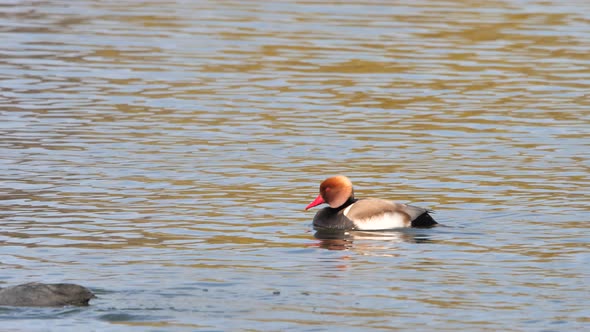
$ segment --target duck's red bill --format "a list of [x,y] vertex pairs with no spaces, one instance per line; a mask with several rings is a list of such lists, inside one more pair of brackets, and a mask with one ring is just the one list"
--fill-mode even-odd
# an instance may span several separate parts
[[326,202],[324,200],[321,196],[321,194],[317,196],[315,200],[308,205],[306,206],[305,210],[307,210],[315,206],[319,205]]

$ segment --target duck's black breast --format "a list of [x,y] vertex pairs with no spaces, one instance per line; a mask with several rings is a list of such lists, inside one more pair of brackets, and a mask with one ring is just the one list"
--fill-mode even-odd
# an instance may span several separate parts
[[317,212],[313,220],[313,224],[314,228],[319,229],[344,230],[349,230],[354,228],[354,224],[353,221],[346,217],[343,212],[345,210],[342,208],[335,208],[325,207]]

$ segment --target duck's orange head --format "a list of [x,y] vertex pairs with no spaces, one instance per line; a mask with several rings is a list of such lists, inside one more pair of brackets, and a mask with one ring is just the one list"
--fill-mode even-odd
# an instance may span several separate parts
[[320,185],[320,193],[313,202],[306,206],[305,211],[315,206],[325,203],[329,204],[329,207],[336,208],[342,205],[350,198],[354,197],[353,189],[351,181],[345,176],[341,175],[337,175],[324,180]]

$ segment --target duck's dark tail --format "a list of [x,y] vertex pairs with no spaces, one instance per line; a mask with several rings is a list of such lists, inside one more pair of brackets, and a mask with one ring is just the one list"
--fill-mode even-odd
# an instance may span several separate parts
[[419,216],[411,222],[411,226],[414,227],[421,228],[425,228],[432,227],[438,224],[430,215],[431,214],[428,213],[432,211],[428,211]]

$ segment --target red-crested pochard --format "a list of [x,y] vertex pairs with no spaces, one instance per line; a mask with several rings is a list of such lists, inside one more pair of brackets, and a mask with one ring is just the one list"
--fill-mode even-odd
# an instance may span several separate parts
[[315,200],[306,206],[306,210],[323,203],[330,205],[318,211],[313,220],[313,227],[323,229],[354,230],[381,230],[405,227],[432,227],[438,223],[429,215],[430,210],[414,206],[381,199],[370,198],[364,199],[355,199],[351,181],[346,176],[338,175],[324,180],[320,186],[320,192]]

